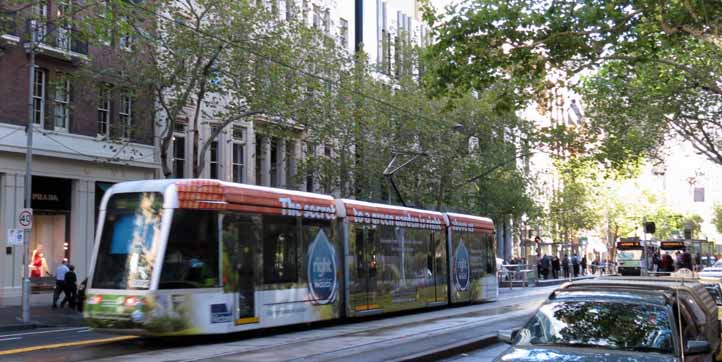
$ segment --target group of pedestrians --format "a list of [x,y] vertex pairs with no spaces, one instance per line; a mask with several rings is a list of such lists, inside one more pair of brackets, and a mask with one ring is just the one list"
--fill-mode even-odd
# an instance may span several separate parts
[[571,276],[576,277],[587,274],[587,260],[586,256],[580,257],[575,253],[570,257],[566,253],[561,259],[555,255],[551,256],[544,254],[537,262],[537,267],[539,278],[548,279],[568,278]]
[[83,303],[85,296],[85,288],[87,284],[87,279],[82,282],[79,290],[77,283],[77,276],[75,272],[75,266],[70,264],[64,259],[61,264],[57,267],[55,275],[55,286],[53,294],[52,309],[58,309],[58,303],[61,293],[64,295],[62,300],[60,303],[60,308],[64,308],[67,302],[68,307],[82,311]]
[[[652,268],[659,272],[673,272],[677,270],[685,268],[693,271],[693,264],[692,255],[687,250],[681,251],[677,250],[674,254],[674,258],[669,252],[665,252],[663,255],[658,252],[653,255]],[[700,262],[700,257],[698,253],[695,259],[698,266]]]

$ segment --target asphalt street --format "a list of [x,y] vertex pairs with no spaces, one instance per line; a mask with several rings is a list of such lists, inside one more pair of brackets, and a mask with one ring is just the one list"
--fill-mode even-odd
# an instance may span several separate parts
[[403,360],[429,350],[439,350],[448,345],[495,334],[497,329],[508,329],[522,324],[554,287],[521,289],[512,291],[503,290],[497,302],[471,305],[353,323],[316,327],[302,326],[242,335],[210,336],[176,339],[145,339],[134,336],[122,336],[94,331],[85,327],[40,329],[0,333],[0,362],[35,362],[99,361],[201,361],[339,361],[343,360],[370,361]]

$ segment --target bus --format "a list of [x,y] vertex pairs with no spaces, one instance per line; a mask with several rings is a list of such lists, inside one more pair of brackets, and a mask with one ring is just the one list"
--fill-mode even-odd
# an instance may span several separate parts
[[646,263],[644,249],[638,237],[622,239],[616,244],[617,252],[616,258],[617,262],[617,270],[619,274],[626,276],[634,275],[638,276],[642,275],[642,271],[646,268]]
[[475,216],[431,211],[345,199],[335,199],[326,195],[210,180],[185,179],[140,181],[116,184],[106,192],[101,203],[97,232],[89,277],[84,317],[91,327],[125,333],[165,336],[233,333],[248,330],[347,318],[448,305],[494,300],[498,297],[493,226],[491,219]]

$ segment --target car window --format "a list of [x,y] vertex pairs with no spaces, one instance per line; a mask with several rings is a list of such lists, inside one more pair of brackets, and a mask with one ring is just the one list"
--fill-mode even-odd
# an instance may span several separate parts
[[549,302],[542,305],[536,314],[518,334],[515,343],[519,345],[553,345],[587,347],[671,354],[674,350],[673,341],[672,319],[668,308],[662,305],[616,301],[582,300],[573,299]]
[[713,264],[713,267],[718,268],[722,268],[722,259],[717,261]]
[[705,288],[713,298],[718,306],[722,305],[722,294],[720,291],[720,286],[717,284],[711,284],[709,285],[705,285]]

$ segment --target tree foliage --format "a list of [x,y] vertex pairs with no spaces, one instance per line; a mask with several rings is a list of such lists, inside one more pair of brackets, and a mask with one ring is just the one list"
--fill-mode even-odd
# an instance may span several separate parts
[[542,2],[531,0],[475,0],[449,8],[446,16],[438,15],[427,6],[425,15],[439,41],[431,48],[429,56],[438,60],[426,80],[439,95],[460,90],[484,90],[504,83],[507,102],[522,108],[531,100],[542,102],[549,94],[551,73],[558,70],[566,72],[563,80],[582,77],[583,81],[578,85],[586,103],[588,123],[582,136],[592,156],[612,166],[621,167],[628,160],[637,161],[640,156],[655,156],[656,149],[671,133],[691,142],[699,153],[722,165],[721,147],[722,67],[722,3],[718,0],[683,1],[633,0],[624,1]]

